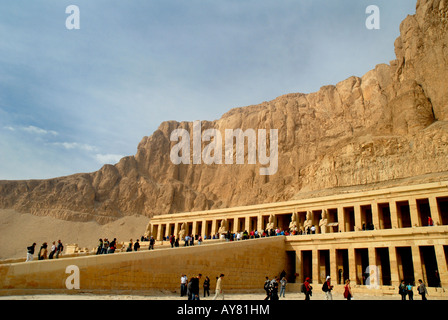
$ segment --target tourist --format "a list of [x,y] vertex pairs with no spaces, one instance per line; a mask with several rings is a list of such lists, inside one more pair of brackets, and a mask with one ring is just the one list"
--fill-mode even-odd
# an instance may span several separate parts
[[409,300],[413,300],[413,285],[412,287],[411,283],[408,283],[407,287],[406,285],[407,294],[409,298]]
[[280,287],[280,298],[282,295],[283,294],[284,299],[285,297],[286,287],[287,281],[285,277],[283,276],[281,280],[280,281],[281,286]]
[[134,245],[134,251],[138,251],[140,247],[139,240],[140,239],[137,239]]
[[331,277],[329,276],[327,276],[325,281],[322,287],[322,291],[324,291],[326,296],[326,300],[333,300],[332,293],[333,286],[331,284]]
[[311,280],[308,276],[305,280],[304,284],[305,294],[305,300],[310,300],[310,298],[312,295],[312,287],[310,283],[310,279]]
[[422,300],[427,300],[426,295],[428,295],[428,293],[425,285],[421,279],[418,280],[419,284],[419,285],[417,289],[418,293],[422,296]]
[[280,277],[274,277],[272,281],[271,282],[271,297],[270,299],[275,301],[279,300],[278,292],[279,284],[278,282],[279,278]]
[[192,300],[192,291],[191,289],[194,277],[193,277],[188,281],[187,286],[187,298],[188,300]]
[[399,293],[401,296],[401,300],[406,300],[407,290],[406,285],[404,280],[403,279],[399,286]]
[[350,284],[350,280],[348,278],[345,282],[344,293],[344,298],[348,299],[346,300],[351,300],[353,296],[352,293]]
[[32,261],[33,259],[33,257],[35,249],[36,243],[33,243],[31,246],[27,247],[27,256],[26,261]]
[[184,239],[184,247],[188,246],[189,242],[189,237],[187,234]]
[[103,245],[101,254],[106,254],[108,249],[109,243],[109,242],[107,238],[105,238],[103,242]]
[[41,247],[38,254],[38,260],[42,260],[47,259],[47,244],[48,243],[44,242]]
[[154,250],[154,248],[155,240],[153,236],[151,236],[149,242],[149,250],[152,250],[150,249]]
[[102,251],[103,245],[103,241],[104,240],[100,239],[99,240],[97,251],[96,253],[97,255],[101,253]]
[[192,278],[190,290],[191,292],[191,300],[200,300],[199,295],[199,283],[202,276],[201,274],[197,274],[199,275],[196,277]]
[[316,229],[315,225],[312,225],[310,229],[311,230],[311,234],[315,234],[316,233]]
[[63,243],[62,245],[61,240],[58,240],[56,255],[56,258],[59,258],[60,255],[62,255],[63,247]]
[[126,252],[132,252],[133,246],[133,241],[131,238],[130,241],[126,250]]
[[204,292],[204,296],[205,298],[207,293],[207,296],[210,296],[210,291],[209,293],[210,285],[210,280],[208,276],[206,276],[206,277],[203,284]]
[[179,248],[179,238],[176,238],[174,246],[177,248],[178,246]]
[[186,295],[187,283],[187,276],[184,274],[182,274],[181,279],[181,289],[180,294],[181,292],[181,297],[185,296]]
[[198,244],[201,245],[203,240],[202,236],[200,235],[199,234],[198,240]]
[[434,222],[432,218],[429,216],[428,217],[428,226],[434,226]]
[[216,300],[218,296],[221,296],[222,298],[222,300],[224,300],[224,296],[222,280],[224,276],[224,274],[220,274],[219,278],[217,279],[215,291],[215,295],[213,299],[214,300]]
[[171,247],[172,249],[174,246],[175,240],[175,236],[171,235],[169,239]]
[[189,245],[192,246],[194,246],[194,237],[192,234],[190,237],[190,241]]
[[264,285],[264,289],[266,292],[266,298],[263,300],[269,300],[270,296],[270,288],[271,282],[268,277],[267,275],[266,278]]
[[53,257],[56,252],[56,246],[55,241],[53,241],[51,249],[49,256],[49,259],[53,259]]
[[109,245],[108,252],[109,254],[114,253],[114,252],[116,248],[116,238],[114,238],[112,242],[111,241]]

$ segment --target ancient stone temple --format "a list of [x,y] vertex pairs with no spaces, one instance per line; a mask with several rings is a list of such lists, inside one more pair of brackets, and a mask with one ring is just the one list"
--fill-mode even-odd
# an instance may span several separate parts
[[234,234],[247,232],[249,239],[285,235],[287,262],[284,267],[295,276],[288,279],[293,282],[303,282],[306,277],[310,277],[314,283],[322,283],[329,274],[339,285],[349,278],[358,285],[397,286],[402,280],[413,283],[421,279],[431,287],[448,287],[448,181],[391,188],[292,201],[208,211],[156,216],[152,218],[147,228],[147,234],[161,241],[173,236],[182,240],[186,234],[198,239],[226,239],[229,234],[232,240],[236,241]]

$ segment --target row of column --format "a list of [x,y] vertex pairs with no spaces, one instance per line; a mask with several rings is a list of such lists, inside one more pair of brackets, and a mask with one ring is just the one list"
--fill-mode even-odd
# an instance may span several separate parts
[[[379,248],[374,247],[362,248],[352,247],[348,248],[312,249],[296,250],[296,282],[303,282],[306,277],[310,277],[314,283],[323,283],[328,275],[331,277],[333,284],[338,284],[341,276],[343,280],[349,278],[352,284],[362,284],[362,278],[363,274],[368,274],[371,281],[366,283],[372,286],[380,286],[384,285],[382,281],[383,273],[386,272],[390,278],[390,284],[385,285],[398,286],[405,276],[404,269],[413,270],[413,277],[415,282],[422,278],[428,286],[428,277],[434,275],[428,275],[425,265],[428,261],[425,262],[421,254],[421,248],[429,248],[433,247],[434,251],[435,267],[442,287],[448,287],[448,270],[446,253],[448,245],[439,244],[432,246],[421,246],[415,245],[407,247],[398,247],[399,248],[408,248],[412,253],[412,265],[403,265],[406,264],[397,252],[397,247]],[[363,264],[361,255],[356,254],[356,250],[366,250],[368,258],[367,264]],[[380,261],[385,258],[380,256],[378,250],[388,249],[388,261]],[[340,251],[346,251],[346,257],[341,256]],[[324,257],[323,253],[327,253],[329,261]],[[382,270],[387,267],[391,270]],[[342,268],[343,274],[339,273]],[[348,263],[348,270],[345,269]],[[330,266],[328,271],[326,266]],[[303,253],[309,253],[308,256]],[[310,259],[311,254],[311,261],[306,261]]]

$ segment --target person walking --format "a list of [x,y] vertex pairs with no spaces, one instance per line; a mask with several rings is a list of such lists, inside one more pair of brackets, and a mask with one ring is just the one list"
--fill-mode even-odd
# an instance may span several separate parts
[[193,278],[192,277],[190,292],[191,290],[191,300],[200,300],[199,289],[199,283],[202,276],[202,274],[198,274],[198,276]]
[[311,280],[308,276],[305,280],[304,284],[305,296],[305,300],[308,301],[312,295],[312,287],[310,283],[310,279]]
[[181,279],[181,297],[182,297],[186,295],[187,284],[187,280],[188,280],[186,275],[184,274],[182,274]]
[[404,280],[403,279],[399,286],[399,293],[401,296],[401,300],[406,300],[407,292],[407,290],[406,285]]
[[134,244],[134,251],[138,251],[140,247],[139,240],[138,238]]
[[266,279],[264,285],[264,289],[266,292],[266,296],[264,300],[269,300],[270,296],[270,288],[271,282],[268,277],[267,275],[265,278]]
[[62,244],[61,240],[58,240],[58,242],[56,252],[56,258],[58,259],[60,255],[62,255],[63,248],[63,244]]
[[206,276],[206,277],[203,284],[204,292],[204,296],[205,298],[207,293],[207,296],[210,296],[210,291],[209,293],[210,285],[210,280],[208,276]]
[[153,236],[152,235],[149,241],[149,250],[152,250],[150,249],[154,250],[155,240]]
[[133,248],[133,241],[131,238],[130,241],[126,250],[126,252],[132,252]]
[[47,259],[47,244],[48,243],[44,242],[41,247],[38,254],[38,260],[42,260]]
[[408,283],[407,287],[406,285],[407,294],[409,298],[409,300],[413,300],[413,285],[412,287],[411,283]]
[[49,259],[53,259],[53,257],[56,252],[56,247],[57,249],[55,242],[56,241],[53,241],[51,249],[49,256]]
[[279,279],[278,277],[274,277],[274,278],[271,282],[271,300],[275,301],[279,300],[278,290],[279,286]]
[[32,261],[33,259],[33,257],[35,249],[36,243],[31,244],[33,245],[27,247],[27,256],[26,261],[29,262],[27,261]]
[[426,286],[421,279],[418,280],[419,284],[419,285],[417,289],[418,293],[422,296],[422,300],[427,300],[426,295],[428,295],[428,293],[426,287]]
[[215,291],[215,295],[213,299],[214,300],[216,300],[218,296],[221,296],[222,298],[222,300],[224,300],[224,296],[222,280],[224,276],[224,274],[220,274],[219,278],[217,279]]
[[96,254],[99,255],[97,254],[101,254],[103,246],[103,240],[101,239],[99,239],[99,241]]
[[287,281],[285,276],[284,275],[280,281],[280,296],[279,294],[280,298],[283,294],[284,299],[285,297],[286,287]]
[[353,296],[352,293],[350,284],[350,280],[348,278],[345,283],[344,292],[344,298],[348,299],[346,300],[351,300]]
[[327,276],[325,281],[322,287],[322,291],[324,291],[326,296],[326,300],[333,300],[332,293],[333,286],[331,284],[331,277],[329,276]]

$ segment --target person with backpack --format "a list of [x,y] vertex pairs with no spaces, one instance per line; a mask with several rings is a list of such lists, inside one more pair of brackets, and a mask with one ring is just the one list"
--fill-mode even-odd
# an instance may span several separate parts
[[312,295],[312,287],[310,283],[311,279],[308,277],[307,277],[302,287],[302,291],[304,291],[305,295],[305,300],[308,301]]
[[62,245],[61,240],[58,240],[58,244],[56,250],[56,258],[60,258],[58,257],[62,254],[63,248],[63,243]]
[[426,296],[428,293],[425,285],[421,279],[419,279],[418,282],[419,282],[419,286],[417,288],[418,293],[422,296],[422,300],[424,301],[427,300]]
[[326,298],[326,300],[333,300],[332,294],[331,292],[333,288],[333,286],[331,284],[331,277],[329,276],[327,276],[325,281],[322,287],[322,291],[325,292]]
[[266,292],[266,296],[264,300],[269,300],[270,296],[270,285],[271,283],[268,277],[266,275],[266,279],[264,285],[264,289]]

